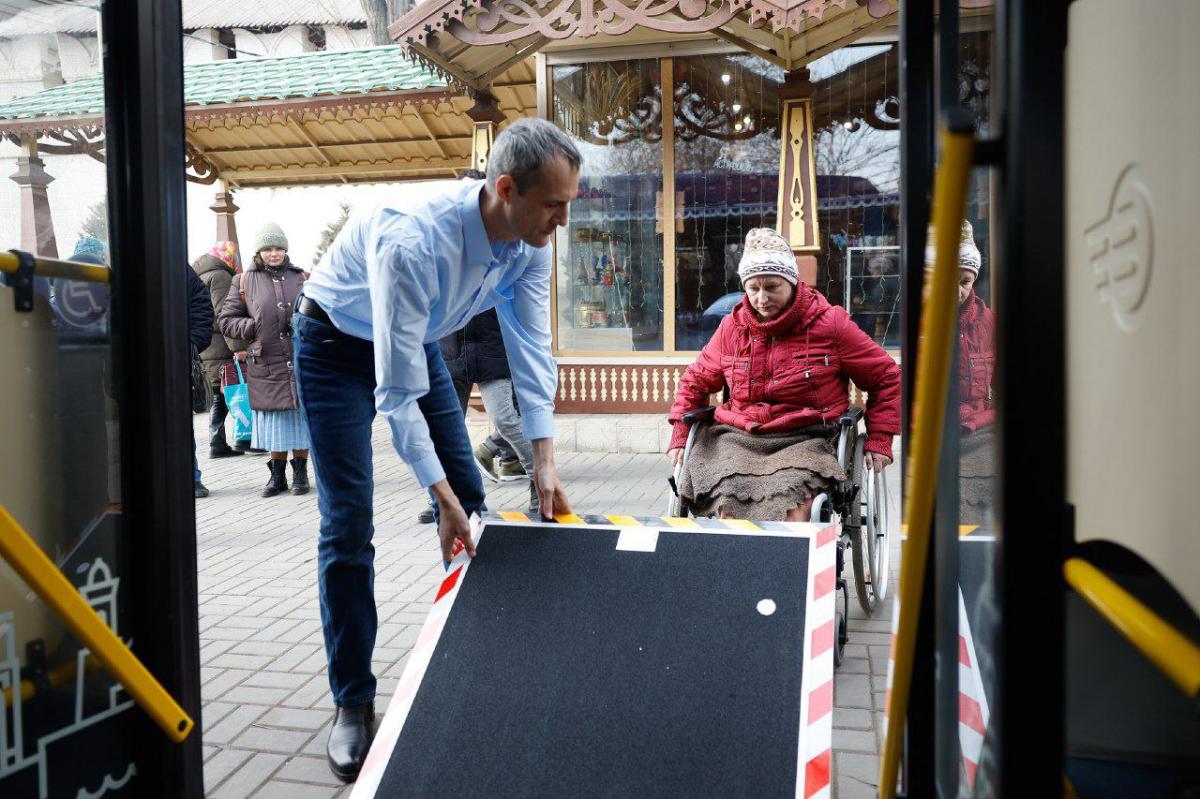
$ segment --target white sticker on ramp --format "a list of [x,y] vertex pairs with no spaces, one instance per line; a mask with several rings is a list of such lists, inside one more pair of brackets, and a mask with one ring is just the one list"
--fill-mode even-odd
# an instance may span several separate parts
[[655,552],[658,536],[658,529],[643,527],[621,528],[615,550],[622,551],[645,552]]

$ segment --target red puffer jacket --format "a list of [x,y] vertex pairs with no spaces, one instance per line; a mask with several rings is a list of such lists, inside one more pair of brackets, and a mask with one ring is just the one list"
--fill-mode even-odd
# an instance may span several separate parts
[[987,427],[994,423],[995,411],[992,399],[992,380],[995,364],[994,340],[995,326],[994,314],[982,299],[973,292],[959,309],[959,405],[960,427],[973,432]]
[[784,432],[824,423],[832,424],[849,408],[849,380],[868,393],[866,450],[890,457],[892,436],[900,432],[900,371],[893,358],[856,326],[843,308],[832,305],[817,291],[801,283],[792,306],[775,320],[760,323],[744,297],[682,377],[677,396],[668,418],[674,427],[670,448],[685,446],[689,426],[680,420],[683,414],[708,404],[708,396],[728,385],[731,399],[717,408],[714,421],[753,432]]

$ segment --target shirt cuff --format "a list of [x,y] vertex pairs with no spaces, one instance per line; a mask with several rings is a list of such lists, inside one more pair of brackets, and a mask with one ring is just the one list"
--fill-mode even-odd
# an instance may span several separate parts
[[415,461],[410,462],[410,467],[421,487],[426,488],[445,479],[446,475],[438,457],[434,451]]
[[553,412],[548,410],[535,410],[527,413],[522,409],[522,427],[526,437],[530,441],[555,437],[555,428],[553,416]]

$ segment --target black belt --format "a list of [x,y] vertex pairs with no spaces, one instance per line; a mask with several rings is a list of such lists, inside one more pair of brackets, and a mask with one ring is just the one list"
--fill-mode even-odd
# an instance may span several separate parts
[[332,326],[332,322],[323,308],[316,302],[307,297],[303,297],[298,306],[298,313],[316,321]]

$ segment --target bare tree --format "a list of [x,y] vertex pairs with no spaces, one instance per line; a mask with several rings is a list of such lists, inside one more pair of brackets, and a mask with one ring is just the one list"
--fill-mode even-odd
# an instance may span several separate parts
[[413,0],[360,0],[361,5],[367,17],[367,23],[373,45],[386,45],[392,43],[387,31],[387,27],[413,8],[415,4]]

